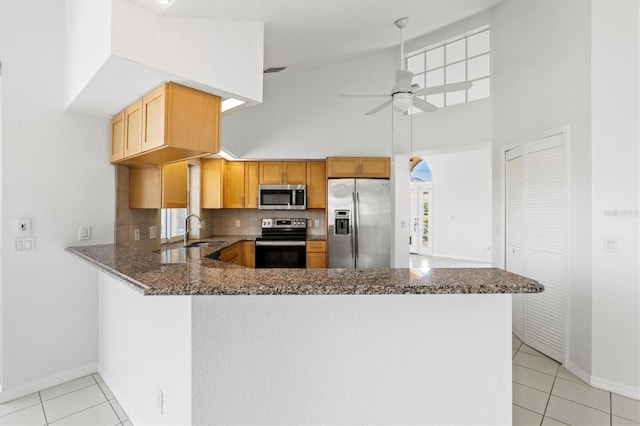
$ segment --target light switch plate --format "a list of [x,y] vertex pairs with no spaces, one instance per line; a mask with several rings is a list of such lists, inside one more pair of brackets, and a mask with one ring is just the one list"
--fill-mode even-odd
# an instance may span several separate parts
[[149,229],[149,239],[153,239],[157,238],[157,226],[150,226]]
[[139,228],[135,228],[134,231],[134,241],[139,241],[140,239],[140,230]]
[[35,251],[35,238],[31,237],[26,238],[15,238],[14,243],[14,251],[18,253],[31,253]]
[[236,220],[235,223],[235,225],[238,229],[241,225],[241,224],[240,220]]
[[91,239],[91,225],[80,225],[79,227],[78,240],[83,241],[87,241]]

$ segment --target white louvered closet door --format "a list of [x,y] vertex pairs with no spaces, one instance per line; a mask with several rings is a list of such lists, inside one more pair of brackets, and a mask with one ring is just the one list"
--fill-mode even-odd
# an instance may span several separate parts
[[[565,302],[567,239],[566,165],[564,135],[559,134],[525,144],[522,148],[522,174],[523,178],[522,195],[516,190],[507,191],[507,237],[511,228],[513,239],[507,241],[507,259],[509,259],[509,243],[518,242],[519,232],[523,234],[521,264],[516,261],[511,262],[515,272],[537,280],[545,286],[545,291],[539,294],[523,295],[522,316],[523,341],[530,346],[561,362],[564,356]],[[522,213],[518,216],[518,209],[512,208],[509,216],[509,204],[522,207]],[[518,329],[516,310],[514,305],[514,332]],[[523,269],[518,273],[516,266]],[[512,187],[519,188],[513,182]]]
[[[524,275],[524,156],[522,147],[507,152],[505,169],[506,177],[506,232],[505,265],[506,270],[517,274]],[[524,296],[520,294],[514,294],[512,304],[512,315],[513,333],[522,340],[524,339]]]

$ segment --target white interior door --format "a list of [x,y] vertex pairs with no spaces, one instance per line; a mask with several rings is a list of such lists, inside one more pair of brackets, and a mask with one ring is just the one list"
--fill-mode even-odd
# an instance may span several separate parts
[[419,244],[419,224],[418,203],[418,188],[416,183],[410,183],[410,204],[409,208],[410,212],[410,253],[416,254],[420,251],[418,250]]
[[432,213],[433,209],[433,187],[431,183],[423,183],[418,185],[417,205],[419,225],[418,224],[419,240],[419,253],[423,255],[432,255],[433,241],[433,217]]
[[521,274],[539,281],[546,287],[544,293],[515,296],[513,307],[513,331],[527,344],[555,359],[562,362],[564,357],[565,295],[568,280],[566,271],[567,247],[567,205],[565,135],[561,133],[524,144],[518,148],[507,152],[505,160],[505,231],[505,265],[508,271]]

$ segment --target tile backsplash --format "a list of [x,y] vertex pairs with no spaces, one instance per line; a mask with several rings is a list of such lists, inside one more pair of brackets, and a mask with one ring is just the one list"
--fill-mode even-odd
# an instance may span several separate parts
[[[246,209],[230,209],[210,210],[206,209],[202,211],[207,227],[206,232],[206,236],[215,235],[261,235],[261,222],[262,218],[298,218],[302,217],[308,219],[308,224],[307,233],[311,236],[325,236],[325,209],[309,209],[301,211],[289,211]],[[319,227],[311,227],[308,225],[315,225],[314,220],[319,222]],[[240,227],[236,227],[236,221],[240,221]]]
[[[121,165],[116,165],[116,207],[115,230],[115,243],[152,250],[160,250],[160,209],[129,209],[129,167]],[[157,237],[153,239],[149,239],[149,226],[157,226]],[[140,229],[140,237],[139,241],[135,241],[135,229]]]

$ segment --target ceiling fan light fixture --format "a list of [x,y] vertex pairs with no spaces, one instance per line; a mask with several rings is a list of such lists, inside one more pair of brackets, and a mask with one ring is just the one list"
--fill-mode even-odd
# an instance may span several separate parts
[[404,113],[413,105],[413,95],[409,93],[398,93],[393,96],[393,107],[396,111]]

